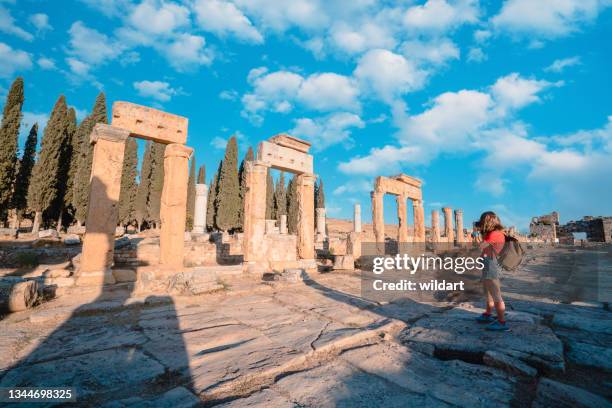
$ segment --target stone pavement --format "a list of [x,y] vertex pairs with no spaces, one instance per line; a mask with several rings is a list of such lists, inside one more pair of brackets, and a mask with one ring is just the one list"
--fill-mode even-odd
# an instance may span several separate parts
[[[158,296],[134,297],[126,287],[99,298],[81,298],[69,294],[29,311],[12,314],[0,321],[0,386],[77,386],[79,405],[112,407],[203,406],[247,407],[422,406],[610,406],[612,330],[608,311],[600,307],[556,303],[542,294],[508,299],[511,333],[488,333],[472,319],[480,312],[479,303],[417,302],[408,299],[388,304],[376,304],[360,297],[360,280],[356,273],[313,274],[311,282],[269,285],[249,280],[231,282],[229,290],[206,295],[183,297]],[[519,275],[523,281],[533,278],[527,271],[538,268],[531,261]]]

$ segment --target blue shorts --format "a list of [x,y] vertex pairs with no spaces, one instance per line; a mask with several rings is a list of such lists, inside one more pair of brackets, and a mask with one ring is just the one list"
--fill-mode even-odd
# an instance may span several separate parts
[[488,257],[483,258],[484,267],[482,270],[482,280],[487,279],[500,279],[501,275],[502,269],[498,262],[496,258]]

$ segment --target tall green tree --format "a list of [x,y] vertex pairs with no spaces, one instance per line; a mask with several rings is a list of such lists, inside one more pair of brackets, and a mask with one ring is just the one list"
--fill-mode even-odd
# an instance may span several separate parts
[[28,206],[35,211],[35,216],[33,226],[33,233],[38,233],[42,217],[44,211],[48,210],[58,197],[58,187],[62,182],[57,178],[60,171],[60,162],[66,138],[66,126],[67,108],[64,95],[60,95],[53,109],[44,131],[38,160],[33,168],[31,181],[28,190]]
[[296,234],[297,232],[298,219],[299,203],[297,180],[297,176],[295,174],[291,179],[288,185],[287,192],[287,225],[289,234]]
[[108,123],[105,94],[101,92],[97,97],[91,113],[78,126],[75,136],[76,140],[74,149],[78,151],[78,162],[74,182],[72,204],[75,209],[75,215],[78,225],[82,225],[86,220],[90,186],[91,168],[93,156],[93,149],[90,143],[90,136],[96,123]]
[[210,183],[209,190],[209,194],[207,204],[207,208],[206,225],[209,230],[213,230],[218,228],[216,224],[217,213],[216,208],[216,201],[218,190],[218,186],[219,176],[222,165],[222,161],[220,161],[217,171],[213,176]]
[[16,223],[15,227],[19,228],[20,221],[27,207],[27,199],[28,189],[33,168],[35,163],[38,132],[38,125],[36,122],[31,128],[25,144],[24,151],[19,163],[12,200],[12,208],[14,208],[16,212]]
[[149,197],[147,206],[148,212],[147,218],[149,222],[153,224],[157,228],[159,228],[161,224],[160,216],[161,200],[164,178],[164,159],[165,145],[153,141],[151,149],[151,173],[150,177],[151,181]]
[[268,167],[266,178],[266,219],[275,219],[274,202],[274,184],[270,169]]
[[315,185],[315,208],[325,208],[325,200],[323,182],[321,178],[319,178],[319,181],[317,185]]
[[216,223],[219,229],[223,231],[229,231],[237,228],[239,224],[239,217],[240,199],[237,160],[237,152],[238,150],[236,137],[232,136],[228,141],[226,148],[225,154],[220,171],[218,185],[218,189],[215,201],[217,210],[216,219]]
[[18,137],[22,114],[21,110],[24,100],[24,87],[23,78],[18,77],[13,82],[8,93],[3,112],[2,121],[0,127],[0,220],[4,220],[8,208],[11,201],[14,180],[16,172]]
[[206,184],[206,172],[205,165],[201,165],[198,170],[197,184]]
[[79,159],[79,154],[80,144],[77,135],[77,121],[75,108],[68,108],[67,123],[67,130],[66,128],[68,142],[67,146],[66,155],[68,159],[68,165],[66,187],[64,194],[64,203],[65,207],[73,207],[72,205],[74,193],[74,188],[75,182]]
[[68,108],[66,114],[63,118],[63,138],[61,141],[61,146],[58,170],[57,175],[58,182],[57,187],[57,196],[52,205],[51,212],[57,218],[56,228],[59,233],[63,226],[63,219],[67,212],[67,210],[71,203],[71,199],[73,183],[70,173],[73,153],[73,142],[74,132],[76,128],[76,111],[72,108]]
[[135,214],[136,210],[136,197],[138,193],[137,176],[138,155],[137,154],[137,143],[134,138],[129,137],[126,142],[122,172],[118,213],[120,225],[125,226],[133,222],[136,218]]
[[147,219],[148,197],[149,199],[151,180],[151,142],[147,142],[141,166],[140,179],[135,200],[135,218],[139,232],[141,229],[143,224]]
[[287,195],[285,183],[285,174],[281,171],[280,175],[275,188],[274,197],[274,204],[276,219],[280,226],[280,221],[281,215],[287,215]]
[[239,219],[239,223],[238,228],[243,230],[244,220],[244,199],[246,191],[246,177],[245,168],[246,162],[253,161],[254,157],[252,146],[251,148],[250,146],[242,161],[239,169],[240,189],[240,198]]
[[186,230],[190,232],[193,228],[194,217],[195,211],[196,189],[196,162],[195,155],[192,156],[189,176],[188,183],[187,200],[186,223]]

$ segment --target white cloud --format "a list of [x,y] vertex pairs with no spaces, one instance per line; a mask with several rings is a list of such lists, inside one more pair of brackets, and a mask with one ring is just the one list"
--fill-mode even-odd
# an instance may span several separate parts
[[357,54],[373,48],[395,48],[396,41],[388,28],[381,25],[372,20],[368,21],[360,21],[358,25],[352,26],[343,21],[334,24],[331,29],[329,35],[331,43],[337,48],[349,54]]
[[90,71],[91,67],[103,64],[116,58],[121,52],[121,48],[118,44],[114,44],[108,36],[93,29],[89,28],[81,21],[74,22],[69,30],[70,37],[69,42],[69,48],[67,52],[71,57],[66,60],[74,74],[83,75]]
[[[241,151],[246,151],[250,143],[247,136],[240,131],[236,131],[230,136],[235,136],[237,140],[239,149]],[[225,150],[229,138],[219,137],[221,136],[215,136],[211,141],[210,145],[214,148],[220,150]]]
[[72,72],[78,76],[80,76],[84,77],[89,75],[90,65],[83,62],[75,58],[69,57],[66,59],[66,63],[69,65],[71,72]]
[[133,85],[137,91],[140,96],[147,98],[151,98],[161,102],[165,102],[169,101],[172,97],[180,93],[180,90],[173,89],[168,82],[158,81],[153,81],[143,80],[145,81],[134,82]]
[[558,59],[553,62],[549,67],[544,68],[544,71],[549,72],[561,73],[564,69],[570,67],[582,64],[579,56],[574,56],[576,57],[571,57],[562,59]]
[[354,73],[355,78],[360,81],[362,89],[368,89],[376,94],[384,101],[391,102],[398,96],[420,88],[424,85],[427,73],[419,68],[413,63],[402,56],[387,50],[381,49],[376,49],[368,52],[360,59]]
[[374,148],[369,151],[368,155],[355,157],[346,162],[342,162],[338,165],[338,169],[345,174],[356,175],[367,175],[386,174],[398,172],[403,164],[419,162],[420,149],[414,146],[398,147],[388,145],[381,148]]
[[359,91],[351,78],[333,73],[311,74],[301,85],[297,95],[298,99],[308,107],[316,110],[327,111],[337,109],[358,109],[359,105],[357,99]]
[[232,3],[228,1],[218,0],[197,0],[193,6],[196,13],[197,20],[200,26],[206,30],[221,36],[230,34],[241,40],[256,43],[261,43],[265,40],[258,30],[254,27],[249,19]]
[[250,16],[263,28],[278,31],[283,31],[293,26],[304,29],[310,30],[323,27],[328,24],[328,17],[318,0],[297,0],[289,1],[267,0],[234,0],[234,3],[243,11]]
[[318,151],[322,150],[332,145],[341,143],[349,147],[352,143],[350,132],[350,128],[363,128],[365,124],[358,115],[347,112],[341,112],[329,115],[325,117],[313,119],[307,118],[300,118],[295,121],[295,127],[288,133],[309,140],[313,143],[313,148]]
[[36,28],[39,33],[47,31],[54,29],[49,23],[49,18],[47,14],[41,13],[37,13],[30,16],[29,19],[30,23]]
[[164,54],[170,65],[180,72],[193,70],[201,65],[208,65],[212,63],[213,57],[212,51],[205,47],[205,41],[204,37],[184,33],[178,35],[172,42],[161,47],[165,51]]
[[408,41],[402,44],[402,53],[409,59],[413,59],[419,61],[428,62],[437,65],[446,63],[448,60],[459,59],[460,55],[459,49],[455,43],[445,37],[441,39],[435,39],[427,42],[414,40]]
[[127,10],[132,6],[131,0],[79,0],[84,3],[98,12],[108,17],[117,17],[126,15]]
[[403,20],[406,28],[421,32],[426,31],[441,32],[445,32],[453,28],[466,23],[474,23],[478,21],[479,13],[478,1],[474,0],[458,0],[453,2],[449,2],[445,0],[429,0],[424,4],[411,7],[406,10]]
[[11,48],[10,46],[4,43],[0,42],[0,62],[0,77],[5,78],[11,78],[16,72],[19,73],[25,70],[29,70],[32,66],[31,54],[24,51]]
[[358,193],[364,193],[372,191],[373,185],[372,187],[372,182],[365,179],[360,179],[356,180],[351,180],[351,182],[340,186],[333,190],[332,195],[338,195],[343,196],[347,194]]
[[596,18],[601,10],[612,3],[599,0],[541,0],[537,1],[527,0],[508,0],[504,4],[499,14],[493,17],[491,21],[497,29],[531,37],[536,36],[544,38],[555,38],[565,36],[580,29],[581,25],[592,21]]
[[538,94],[544,89],[553,85],[552,83],[543,80],[529,79],[522,78],[518,73],[511,73],[509,75],[499,78],[491,88],[492,94],[501,109],[503,110],[508,108],[513,109],[518,109],[540,100]]
[[487,56],[481,48],[477,47],[474,47],[469,49],[468,55],[468,59],[467,57],[468,62],[476,62],[476,63],[485,61],[487,58]]
[[220,99],[233,101],[238,99],[238,92],[234,90],[225,90],[221,92],[220,91],[219,97]]
[[142,33],[157,35],[163,34],[165,35],[170,34],[175,30],[188,24],[189,22],[189,10],[185,7],[175,3],[157,0],[145,0],[133,9],[128,19],[130,23]]
[[44,57],[40,57],[37,61],[38,64],[41,69],[48,70],[55,70],[56,66],[54,60]]
[[0,7],[0,32],[3,32],[7,34],[14,35],[26,41],[32,41],[34,37],[30,33],[24,30],[16,23],[9,10],[1,6]]
[[475,42],[479,44],[483,44],[487,42],[491,37],[492,35],[491,31],[487,30],[479,29],[480,30],[475,30],[473,34],[474,40]]

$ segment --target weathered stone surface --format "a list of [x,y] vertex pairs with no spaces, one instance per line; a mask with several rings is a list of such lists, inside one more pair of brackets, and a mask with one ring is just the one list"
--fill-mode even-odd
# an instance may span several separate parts
[[298,228],[297,235],[298,239],[297,244],[297,251],[299,259],[315,259],[314,221],[314,186],[316,178],[313,174],[301,174],[297,177],[298,207],[298,220],[297,224]]
[[153,140],[160,143],[167,144],[175,143],[180,144],[186,143],[188,127],[188,119],[180,116],[168,113],[151,108],[130,103],[117,101],[113,103],[112,112],[112,125],[121,128],[126,129],[135,136],[140,138]]
[[439,212],[436,210],[432,210],[431,215],[431,242],[436,243],[440,242],[440,231],[439,216]]
[[10,312],[16,312],[25,310],[32,306],[36,301],[38,297],[38,283],[33,280],[23,281],[25,280],[12,280],[4,278],[5,279],[0,280],[0,310],[4,310]]
[[333,269],[336,270],[352,270],[354,269],[354,265],[355,263],[353,255],[338,255],[334,256],[334,262]]
[[14,228],[0,228],[0,238],[3,239],[13,239],[17,238],[18,229]]
[[313,156],[295,149],[279,145],[269,141],[263,141],[258,145],[257,154],[257,160],[262,162],[269,166],[282,170],[300,174],[304,173],[311,174],[313,173]]
[[582,366],[595,368],[612,374],[612,349],[609,347],[603,347],[581,342],[570,340],[566,342],[568,350],[566,354],[567,359],[571,362]]
[[59,238],[59,236],[58,232],[54,229],[46,229],[48,230],[43,230],[39,231],[38,236],[38,238]]
[[205,232],[206,224],[206,216],[208,197],[208,187],[206,184],[202,184],[198,183],[196,186],[196,198],[194,212],[193,227],[192,232],[196,234],[202,234]]
[[65,245],[79,245],[81,242],[79,235],[75,234],[69,234],[65,236],[64,235],[63,241]]
[[604,398],[577,387],[570,386],[547,378],[544,378],[539,381],[535,400],[531,406],[535,408],[553,407],[560,408],[574,408],[611,407],[612,405]]
[[444,233],[446,242],[453,243],[454,239],[454,234],[452,214],[452,209],[448,207],[443,207],[445,208],[442,208],[444,216]]
[[47,270],[42,274],[46,277],[51,278],[66,278],[70,276],[71,276],[72,272],[70,270],[66,269],[50,269],[52,270]]
[[354,205],[353,224],[353,231],[359,233],[362,231],[361,214],[361,207],[359,203],[355,203]]
[[75,282],[75,278],[73,277],[48,277],[44,279],[44,285],[47,286],[53,286],[62,288],[65,287],[69,287],[74,286]]
[[596,319],[591,319],[578,315],[566,313],[560,313],[554,315],[553,321],[553,325],[560,327],[578,330],[589,332],[594,334],[598,333],[612,335],[612,325],[610,322],[609,318],[604,320]]
[[509,356],[500,352],[492,351],[488,351],[484,353],[483,360],[484,364],[491,367],[496,367],[515,375],[533,377],[537,375],[537,370],[515,358]]
[[144,401],[143,400],[127,405],[131,408],[150,408],[161,407],[184,408],[188,408],[196,406],[200,404],[201,400],[196,396],[184,387],[176,387],[158,397]]
[[136,280],[136,273],[134,270],[128,269],[113,269],[112,272],[113,276],[117,282],[135,282]]
[[425,227],[424,210],[422,201],[416,199],[412,201],[413,207],[414,231],[414,242],[425,243]]
[[126,232],[124,227],[122,226],[117,226],[115,229],[115,237],[122,237]]
[[270,389],[264,389],[245,398],[238,399],[225,403],[216,406],[219,408],[251,408],[255,407],[260,408],[268,407],[281,408],[295,408],[295,404],[277,392]]

